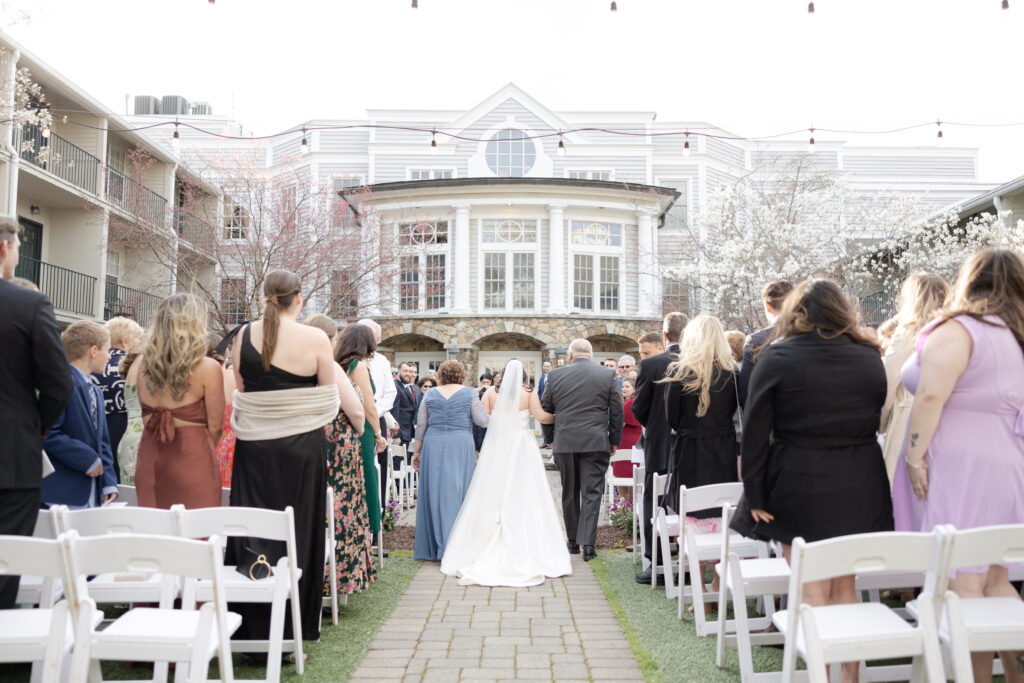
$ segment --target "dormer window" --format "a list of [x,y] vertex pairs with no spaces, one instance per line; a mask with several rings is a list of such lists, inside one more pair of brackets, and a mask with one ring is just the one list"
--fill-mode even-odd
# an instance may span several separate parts
[[515,129],[504,129],[496,133],[487,143],[485,155],[487,165],[494,174],[500,177],[523,177],[532,169],[536,160],[536,148],[534,142],[526,137],[523,131]]

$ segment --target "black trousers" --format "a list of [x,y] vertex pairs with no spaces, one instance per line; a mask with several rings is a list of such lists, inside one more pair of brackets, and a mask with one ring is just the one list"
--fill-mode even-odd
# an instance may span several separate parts
[[[388,463],[389,449],[376,453],[380,469],[381,485],[380,489],[381,493],[381,501],[382,519],[386,503],[387,497],[391,482],[388,476]],[[385,418],[381,416],[380,421],[381,435],[389,435]]]
[[561,497],[564,520],[568,539],[582,545],[595,545],[600,508],[610,456],[610,451],[554,453],[554,461],[559,471],[562,490]]
[[[41,487],[25,489],[0,489],[0,534],[11,535],[31,536],[34,531],[41,503]],[[0,577],[0,609],[9,609],[14,608],[19,586],[20,577],[15,575]]]

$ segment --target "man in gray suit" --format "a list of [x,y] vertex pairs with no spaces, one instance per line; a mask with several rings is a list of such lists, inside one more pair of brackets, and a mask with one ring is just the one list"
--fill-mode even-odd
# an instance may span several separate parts
[[580,553],[579,541],[583,546],[583,559],[588,561],[596,556],[594,548],[601,501],[611,454],[620,442],[623,425],[623,406],[614,371],[592,361],[592,345],[585,339],[576,339],[569,345],[569,364],[553,370],[547,376],[542,405],[545,411],[555,414],[553,446],[554,461],[559,469],[562,489],[562,505],[570,553]]

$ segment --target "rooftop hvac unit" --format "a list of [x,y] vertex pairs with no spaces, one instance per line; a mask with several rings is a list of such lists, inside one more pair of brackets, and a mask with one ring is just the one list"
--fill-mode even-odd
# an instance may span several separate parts
[[134,115],[157,115],[161,113],[160,100],[154,96],[142,95],[137,95],[134,99]]
[[192,105],[191,113],[194,115],[198,115],[205,116],[213,114],[212,107],[209,103],[205,102],[197,102]]
[[172,95],[168,96],[164,95],[162,99],[160,110],[162,115],[186,116],[190,114],[190,107],[189,103],[184,97]]

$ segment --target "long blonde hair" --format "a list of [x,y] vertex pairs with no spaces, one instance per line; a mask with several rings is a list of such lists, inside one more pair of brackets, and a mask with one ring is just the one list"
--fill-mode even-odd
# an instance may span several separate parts
[[681,382],[684,390],[688,392],[699,392],[697,417],[702,417],[707,413],[710,403],[710,391],[716,368],[725,372],[733,372],[735,367],[731,348],[726,337],[722,325],[716,317],[704,313],[692,319],[686,326],[683,333],[678,359],[668,366],[665,377],[658,382]]
[[904,281],[897,299],[898,310],[897,317],[898,330],[914,337],[927,324],[936,317],[937,312],[943,305],[949,293],[949,287],[943,278],[933,273],[921,271],[913,273]]
[[208,311],[207,306],[195,296],[187,293],[179,293],[164,299],[157,307],[150,325],[150,329],[145,339],[142,355],[145,364],[143,372],[147,389],[153,395],[166,389],[174,401],[180,401],[189,389],[191,374],[196,364],[206,356]]

